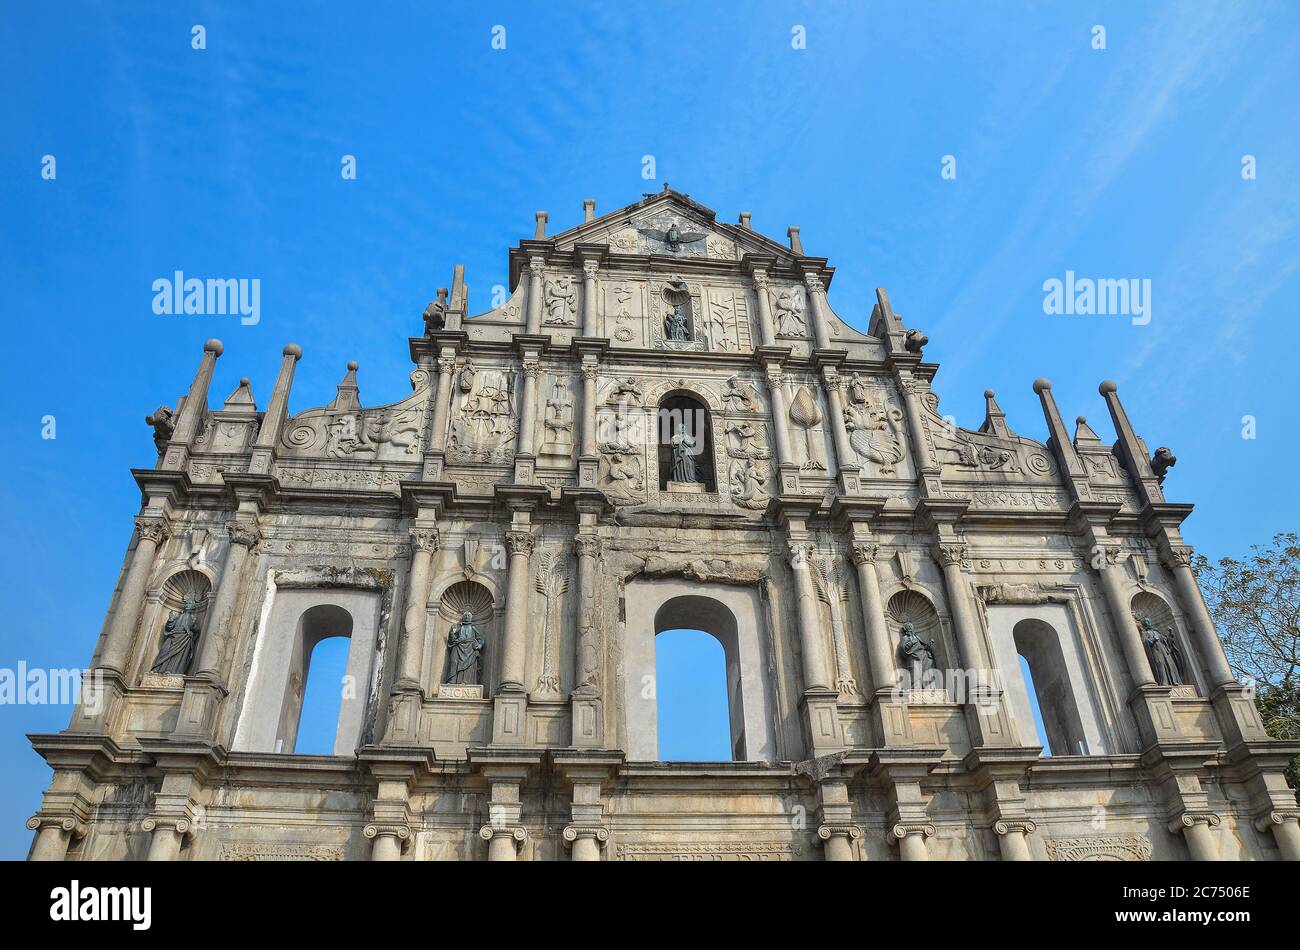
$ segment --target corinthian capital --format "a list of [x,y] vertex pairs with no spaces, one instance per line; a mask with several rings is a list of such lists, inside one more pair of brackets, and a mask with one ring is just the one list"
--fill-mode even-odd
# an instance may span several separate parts
[[575,539],[575,553],[580,557],[595,557],[599,552],[599,541],[598,537],[580,536]]
[[536,542],[535,536],[529,531],[523,530],[511,530],[506,533],[505,538],[510,555],[521,555],[531,556]]
[[441,374],[449,375],[454,372],[456,361],[454,357],[439,357],[437,361],[437,365]]
[[780,368],[776,366],[766,368],[766,376],[768,383],[771,388],[779,387],[783,382],[784,378]]
[[522,364],[522,368],[524,373],[527,378],[535,380],[538,376],[540,369],[539,362],[535,360],[525,360]]
[[814,294],[822,292],[824,288],[821,280],[819,276],[815,274],[810,273],[805,275],[804,282],[809,292]]
[[753,284],[757,290],[762,291],[768,289],[768,275],[765,269],[755,268],[752,275]]
[[435,528],[411,528],[410,535],[415,549],[432,554],[438,552],[440,540],[439,531]]
[[955,564],[959,566],[966,557],[967,547],[964,543],[941,543],[935,546],[935,556],[941,566],[946,567]]
[[1186,545],[1165,545],[1161,553],[1161,560],[1165,567],[1171,570],[1178,568],[1190,568],[1193,557],[1193,549]]
[[167,523],[163,518],[145,517],[135,517],[135,526],[141,540],[147,540],[156,545],[161,544],[169,535],[169,528]]
[[582,365],[580,372],[581,377],[584,381],[595,380],[599,377],[599,366],[594,364]]
[[790,541],[788,544],[788,559],[792,568],[806,567],[808,560],[811,556],[813,549],[813,544],[809,542],[800,542]]
[[532,258],[529,262],[529,269],[533,278],[540,280],[544,274],[545,262],[540,258]]
[[256,525],[250,525],[235,521],[230,521],[226,527],[227,533],[231,542],[251,549],[257,545],[262,539],[262,534]]
[[597,261],[592,260],[588,260],[583,263],[583,271],[585,279],[595,279],[599,271],[599,265]]
[[859,542],[852,545],[852,556],[855,564],[875,563],[878,555],[879,545],[873,542]]

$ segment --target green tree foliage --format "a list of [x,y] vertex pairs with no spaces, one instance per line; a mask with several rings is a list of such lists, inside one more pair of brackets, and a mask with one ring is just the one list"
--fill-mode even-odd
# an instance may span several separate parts
[[[1201,555],[1193,565],[1212,615],[1223,638],[1228,660],[1239,677],[1255,686],[1255,701],[1267,732],[1277,739],[1300,739],[1300,537],[1295,533],[1278,533],[1268,546],[1253,545],[1250,556],[1242,560],[1226,557],[1213,564]],[[1300,789],[1300,756],[1288,768],[1288,780],[1293,788]]]

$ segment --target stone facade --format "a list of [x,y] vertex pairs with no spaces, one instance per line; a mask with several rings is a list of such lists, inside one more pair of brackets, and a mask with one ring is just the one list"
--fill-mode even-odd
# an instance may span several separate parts
[[[548,238],[545,218],[510,254],[511,295],[497,308],[470,318],[462,269],[425,312],[425,334],[410,340],[412,394],[391,406],[362,407],[354,363],[328,406],[289,416],[288,398],[301,348],[289,345],[264,412],[245,381],[214,411],[207,392],[221,343],[209,340],[188,396],[152,414],[158,464],[134,471],[144,501],[92,665],[100,684],[61,733],[31,737],[55,773],[32,827],[34,859],[398,859],[753,860],[1300,858],[1299,813],[1281,772],[1294,746],[1267,738],[1246,691],[1235,682],[1193,577],[1179,526],[1192,508],[1164,500],[1165,456],[1155,457],[1131,425],[1112,383],[1100,387],[1119,440],[1106,446],[1081,416],[1071,438],[1045,379],[1035,382],[1050,436],[1046,445],[1012,432],[991,391],[979,430],[960,429],[942,416],[922,333],[906,327],[881,289],[865,336],[840,320],[825,297],[834,269],[804,252],[797,228],[777,243],[667,188],[635,204]],[[677,626],[713,633],[727,653],[733,762],[655,763],[654,634]],[[339,630],[350,635],[349,678],[333,757],[292,752],[312,644]],[[196,645],[168,641],[174,669],[153,670],[170,620],[189,611],[201,630]],[[1042,756],[1017,656],[1030,661],[1053,753]],[[448,633],[459,631],[463,653],[449,666]]]

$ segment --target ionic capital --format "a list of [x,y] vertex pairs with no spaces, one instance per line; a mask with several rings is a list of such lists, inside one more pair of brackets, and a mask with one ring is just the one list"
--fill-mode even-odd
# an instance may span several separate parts
[[817,837],[823,843],[836,836],[845,837],[852,841],[862,838],[862,831],[859,826],[849,823],[826,823],[819,826],[817,830]]
[[178,836],[184,836],[192,833],[193,826],[191,821],[186,817],[152,816],[144,819],[141,823],[141,830],[147,833],[151,833],[157,829],[173,830]]
[[1295,809],[1276,809],[1270,810],[1255,818],[1254,823],[1256,830],[1261,832],[1275,827],[1279,827],[1288,822],[1300,822],[1300,808]]
[[521,826],[494,825],[490,823],[482,826],[479,831],[479,837],[486,841],[490,841],[494,838],[500,836],[507,836],[512,838],[516,843],[521,844],[528,838],[527,830]]
[[368,839],[374,839],[387,836],[396,838],[400,842],[405,843],[411,836],[411,830],[407,825],[396,823],[369,823],[363,827],[363,835]]
[[599,846],[603,846],[608,842],[610,835],[608,829],[602,826],[570,825],[563,828],[562,837],[566,847],[571,847],[578,839],[591,839],[596,841]]
[[73,816],[62,816],[43,814],[37,814],[27,820],[26,827],[33,832],[45,828],[56,828],[74,838],[80,838],[86,834],[88,827],[85,823]]
[[911,835],[919,835],[927,838],[935,835],[935,826],[930,823],[900,823],[895,824],[890,830],[888,836],[891,842],[895,843]]
[[1168,830],[1172,833],[1180,832],[1192,827],[1197,824],[1204,824],[1210,827],[1218,826],[1221,822],[1220,816],[1211,812],[1183,812],[1168,823]]
[[1033,834],[1036,830],[1036,823],[1029,819],[1003,819],[994,823],[992,828],[997,835],[1004,836],[1010,833],[1016,832],[1026,835]]

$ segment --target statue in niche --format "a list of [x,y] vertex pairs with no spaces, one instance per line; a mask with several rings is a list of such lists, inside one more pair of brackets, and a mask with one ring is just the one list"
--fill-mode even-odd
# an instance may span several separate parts
[[459,684],[480,685],[482,681],[482,652],[485,646],[485,641],[480,631],[472,622],[473,614],[468,610],[463,612],[460,622],[451,626],[447,639],[447,660],[442,683],[447,684]]
[[677,279],[669,282],[662,295],[671,308],[664,318],[664,330],[667,340],[675,342],[689,342],[693,339],[691,322],[689,289],[684,281]]
[[187,675],[192,662],[200,632],[200,624],[196,614],[206,601],[206,597],[202,600],[186,598],[179,613],[172,613],[165,626],[165,636],[151,669],[151,673]]
[[698,440],[690,435],[683,427],[679,427],[670,438],[670,447],[672,462],[671,481],[683,483],[699,483],[703,480],[699,476],[694,458],[698,451]]
[[923,688],[925,683],[930,679],[937,666],[937,662],[933,644],[924,641],[917,635],[911,622],[904,622],[900,628],[900,652],[909,676],[911,688]]
[[790,286],[785,288],[778,293],[774,301],[775,313],[779,336],[790,337],[806,337],[805,306],[802,295],[797,287]]
[[1139,622],[1140,632],[1157,684],[1164,686],[1179,686],[1184,684],[1183,666],[1173,627],[1168,628],[1167,633],[1162,633],[1153,623],[1149,617],[1143,616]]

